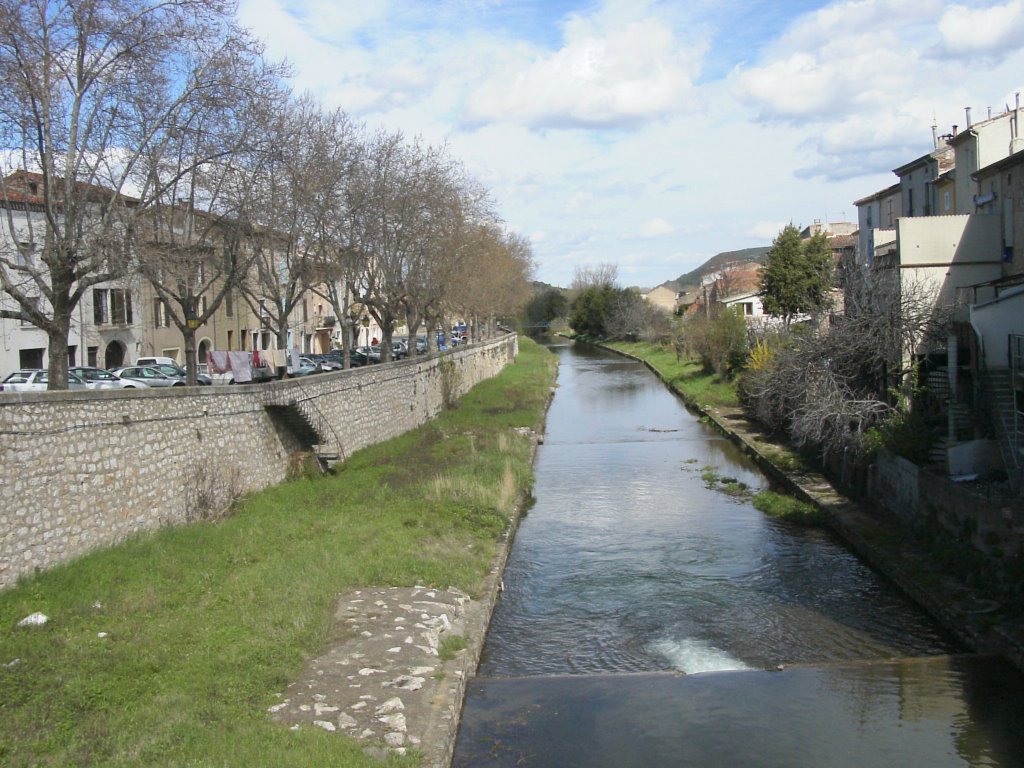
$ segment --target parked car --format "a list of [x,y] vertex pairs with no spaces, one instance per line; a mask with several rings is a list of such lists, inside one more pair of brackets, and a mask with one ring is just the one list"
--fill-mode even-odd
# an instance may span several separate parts
[[179,376],[170,376],[151,366],[132,366],[116,369],[112,372],[124,379],[141,382],[150,387],[166,387],[185,386],[186,382],[184,378]]
[[332,353],[313,353],[306,356],[313,362],[319,365],[324,372],[327,372],[344,369],[343,360],[339,350],[339,354],[335,355]]
[[177,362],[174,358],[163,356],[144,356],[136,359],[135,366],[144,366],[157,367],[160,365],[171,365],[179,367]]
[[375,352],[373,346],[363,346],[357,347],[354,351],[358,352],[364,356],[371,363],[380,363],[380,356],[379,345],[377,345],[377,349]]
[[[187,372],[184,368],[173,363],[159,363],[155,364],[148,364],[148,366],[156,369],[168,376],[180,378],[187,380]],[[204,385],[202,386],[212,385],[212,378],[208,375],[199,371],[197,374],[197,385]]]
[[[349,351],[350,359],[350,367],[355,368],[371,364],[371,361],[363,353],[354,349]],[[344,366],[344,351],[340,350],[334,350],[327,354],[328,357]]]
[[146,388],[149,386],[142,382],[123,378],[112,372],[101,368],[85,366],[76,366],[69,369],[69,373],[73,373],[83,381],[88,389],[133,389]]
[[[37,392],[46,391],[48,387],[48,371],[40,369],[24,369],[9,374],[0,384],[0,391],[7,392]],[[77,375],[69,370],[69,390],[88,390],[87,384]]]
[[287,375],[290,377],[299,377],[306,376],[321,372],[322,368],[315,362],[308,357],[303,356],[299,358],[299,365],[296,369],[291,366],[287,366]]
[[400,360],[409,356],[408,347],[406,342],[401,340],[392,340],[392,360]]

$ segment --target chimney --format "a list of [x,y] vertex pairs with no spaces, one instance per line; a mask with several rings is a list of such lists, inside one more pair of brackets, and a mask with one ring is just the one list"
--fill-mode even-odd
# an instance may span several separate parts
[[953,126],[952,124],[952,136],[954,137],[958,135],[958,125],[954,124]]
[[969,129],[972,127],[971,114],[971,107],[965,107],[966,119],[966,128]]
[[1020,94],[1018,91],[1015,96],[1015,105],[1013,113],[1011,116],[1011,138],[1009,150],[1010,154],[1014,154],[1024,149],[1024,139],[1020,134],[1020,119],[1021,115],[1020,98]]
[[939,139],[937,133],[937,127],[933,118],[933,123],[931,127],[932,129],[933,145],[933,149],[938,149],[939,145]]

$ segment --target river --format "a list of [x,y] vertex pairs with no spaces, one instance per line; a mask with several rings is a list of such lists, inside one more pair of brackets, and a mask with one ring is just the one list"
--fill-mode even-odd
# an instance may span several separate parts
[[920,611],[827,532],[767,518],[752,506],[750,495],[769,486],[767,479],[727,440],[703,424],[642,365],[589,346],[552,345],[561,362],[557,390],[535,466],[534,504],[521,521],[504,576],[504,589],[493,616],[478,675],[469,685],[454,762],[456,766],[884,766],[1024,766],[1024,706],[1020,675],[1001,660],[967,655]]

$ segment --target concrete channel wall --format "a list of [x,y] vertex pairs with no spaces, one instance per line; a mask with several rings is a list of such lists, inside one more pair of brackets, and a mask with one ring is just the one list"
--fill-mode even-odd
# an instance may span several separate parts
[[284,480],[298,446],[293,435],[275,423],[267,407],[295,405],[312,418],[343,456],[370,445],[388,440],[427,422],[442,410],[446,397],[459,397],[476,384],[499,373],[518,354],[518,337],[511,335],[445,353],[378,366],[255,385],[193,388],[82,392],[6,393],[0,396],[0,454],[3,480],[0,484],[0,589],[12,585],[21,575],[33,573],[157,526],[189,522],[237,493],[255,491]]

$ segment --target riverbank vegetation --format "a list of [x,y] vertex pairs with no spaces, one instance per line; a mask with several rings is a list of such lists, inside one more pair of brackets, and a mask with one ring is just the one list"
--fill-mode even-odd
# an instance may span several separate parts
[[[525,338],[518,359],[498,376],[479,385],[433,422],[387,443],[357,452],[333,475],[293,480],[242,500],[225,520],[160,530],[27,579],[0,595],[0,762],[6,766],[244,766],[380,766],[350,740],[315,729],[295,732],[269,720],[266,711],[288,682],[327,643],[337,594],[368,585],[457,587],[475,596],[492,564],[496,539],[506,530],[517,499],[531,486],[532,430],[541,430],[557,358]],[[50,617],[43,627],[16,627],[20,619],[37,611]],[[392,758],[390,765],[416,765],[415,758]]]

